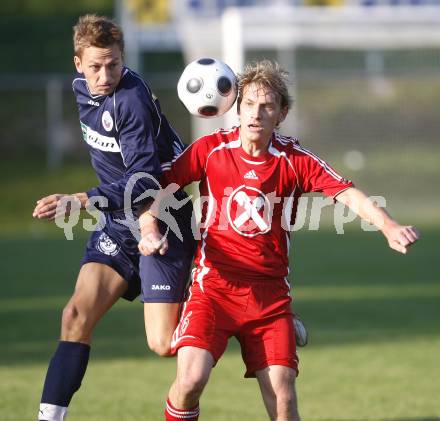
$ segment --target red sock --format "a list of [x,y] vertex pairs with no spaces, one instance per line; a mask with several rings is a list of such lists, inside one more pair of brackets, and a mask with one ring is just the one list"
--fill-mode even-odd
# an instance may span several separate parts
[[174,407],[168,398],[166,402],[166,407],[164,412],[166,421],[179,421],[183,420],[188,421],[197,421],[199,416],[199,406],[197,405],[190,409],[178,409]]

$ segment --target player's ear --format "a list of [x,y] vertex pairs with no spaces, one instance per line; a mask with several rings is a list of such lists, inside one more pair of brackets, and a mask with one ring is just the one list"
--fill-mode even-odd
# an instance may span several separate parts
[[74,64],[76,69],[78,73],[83,73],[81,60],[80,57],[79,57],[75,55],[74,58]]
[[288,113],[288,106],[286,106],[281,109],[281,110],[278,122],[278,125],[285,120],[286,117]]

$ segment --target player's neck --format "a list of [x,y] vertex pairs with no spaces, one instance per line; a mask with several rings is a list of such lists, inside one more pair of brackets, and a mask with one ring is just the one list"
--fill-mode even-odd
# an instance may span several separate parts
[[253,157],[258,157],[263,155],[267,153],[269,146],[270,142],[270,138],[265,141],[259,140],[251,140],[241,137],[241,145],[243,150],[249,155]]

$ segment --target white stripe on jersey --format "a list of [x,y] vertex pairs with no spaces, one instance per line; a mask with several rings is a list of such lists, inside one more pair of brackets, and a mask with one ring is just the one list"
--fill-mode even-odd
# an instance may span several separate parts
[[116,105],[116,91],[115,91],[113,96],[114,118],[114,122],[116,131],[119,132],[118,126],[117,123]]
[[[287,295],[290,295],[290,291],[291,287],[288,277],[290,273],[290,267],[288,263],[287,268],[287,275],[284,279],[285,282],[289,289]],[[288,232],[286,230],[286,241],[287,255],[289,261],[290,247],[290,237]]]
[[256,165],[261,165],[267,162],[265,161],[254,161],[248,160],[244,158],[241,156],[239,157],[245,162],[249,164]]
[[85,85],[87,90],[89,94],[92,99],[98,99],[96,98],[107,96],[103,94],[101,94],[93,95],[90,90],[86,79],[84,78],[75,78],[72,83],[72,87],[76,80],[80,80],[85,82]]
[[[206,238],[208,234],[209,226],[207,226],[202,236],[202,242],[201,251],[202,257],[199,264],[203,268],[197,277],[197,281],[198,281],[203,292],[203,278],[210,270],[204,264],[206,256],[205,251],[206,242]],[[228,149],[237,148],[241,146],[241,141],[239,137],[237,140],[228,142],[228,143],[223,142],[212,150],[208,155],[206,160],[205,167],[205,175],[209,159],[213,153],[214,153],[225,148]],[[212,194],[208,177],[206,177],[206,180],[209,193],[209,197],[207,215],[205,219],[205,223],[210,221],[212,213],[214,208],[213,203],[215,203],[214,197]]]
[[74,92],[74,88],[73,84],[74,85],[76,81],[82,81],[86,82],[86,79],[84,78],[74,78],[72,82],[72,89]]
[[[223,142],[212,150],[208,155],[206,162],[207,165],[207,163],[209,158],[213,152],[220,150],[224,148],[228,148],[226,149],[240,147],[241,145],[240,139],[237,140],[228,142],[228,143]],[[177,161],[182,156],[187,153],[187,152],[191,147],[194,144],[201,141],[207,137],[205,136],[204,136],[197,139],[187,148],[178,156],[172,161],[173,163]],[[227,134],[232,132],[237,128],[233,128],[230,130],[219,129],[206,136],[209,136],[216,133],[223,133]],[[206,164],[204,170],[206,171]]]
[[[173,144],[174,145],[176,146],[176,151],[175,149],[173,158],[178,156],[183,152],[184,148],[184,146],[182,142],[180,142],[174,141]],[[180,141],[180,138],[179,139]]]
[[290,137],[283,136],[276,132],[275,136],[278,141],[283,145],[291,144],[295,150],[297,150],[309,156],[319,163],[324,170],[330,175],[338,181],[342,181],[343,177],[341,176],[335,171],[322,159],[310,151],[300,145],[297,139]]
[[269,145],[268,150],[268,152],[278,158],[279,158],[283,157],[288,163],[290,167],[296,175],[296,172],[293,166],[293,165],[287,157],[285,151],[281,152],[273,146],[272,141]]
[[177,147],[178,150],[173,157],[177,157],[179,155],[184,151],[185,147],[185,146],[180,137],[174,128],[168,120],[168,124],[170,128],[176,136],[177,140],[174,140],[173,144]]
[[180,336],[181,324],[185,319],[190,323],[189,317],[187,317],[186,310],[187,304],[191,301],[192,295],[192,286],[195,281],[195,275],[198,269],[193,268],[191,272],[192,283],[188,289],[188,296],[184,303],[182,308],[180,320],[178,324],[173,333],[171,341],[171,347],[174,348],[177,344],[180,341],[184,338],[195,338],[191,335],[186,335]]
[[[202,235],[202,244],[200,250],[201,254],[201,258],[199,264],[202,269],[197,275],[196,280],[199,284],[202,291],[204,293],[203,284],[203,279],[205,275],[209,272],[210,268],[205,266],[205,262],[206,256],[205,252],[206,244],[206,239],[208,235],[209,225],[208,225]],[[208,177],[206,179],[209,195],[208,203],[208,207],[205,220],[205,223],[209,223],[214,209],[215,200],[212,194]]]
[[281,135],[280,133],[276,132],[275,133],[275,137],[281,144],[286,145],[290,143],[297,144],[299,143],[298,139],[292,137]]
[[88,93],[91,98],[94,99],[104,96],[104,95],[99,94],[97,95],[92,95],[92,94],[88,86],[87,81],[85,78],[75,78],[72,82],[72,89],[74,92],[74,88],[73,86],[76,81],[83,81],[87,90]]
[[[289,289],[289,292],[288,290],[287,294],[289,297],[290,293],[291,286],[287,276],[284,279],[284,280],[286,284]],[[289,267],[288,270],[289,272]]]
[[323,168],[325,171],[338,181],[342,181],[344,178],[337,173],[331,168],[330,168],[326,162],[314,154],[310,151],[304,148],[299,145],[294,145],[294,148],[302,152],[316,160]]
[[[192,335],[184,335],[182,336],[178,336],[177,339],[172,339],[171,342],[171,347],[173,348],[177,347],[176,346],[181,340],[189,338],[194,339],[196,339],[196,337]],[[179,328],[180,325],[179,324],[177,328]]]
[[[114,91],[113,100],[113,105],[114,109],[113,110],[115,127],[117,132],[119,133],[119,130],[117,124],[116,102],[116,90]],[[124,155],[123,150],[120,142],[120,152],[123,163],[126,168],[127,166],[126,161]],[[127,72],[125,71],[122,77],[125,76],[125,75]]]
[[234,140],[227,143],[223,142],[212,150],[208,155],[206,161],[205,167],[204,169],[206,174],[206,170],[208,163],[210,156],[216,152],[225,148],[228,149],[232,149],[241,147],[241,141],[239,137],[237,140]]
[[286,200],[284,203],[283,208],[283,216],[285,224],[286,230],[289,226],[290,227],[292,211],[293,210],[294,198],[297,186],[296,185],[291,194]]

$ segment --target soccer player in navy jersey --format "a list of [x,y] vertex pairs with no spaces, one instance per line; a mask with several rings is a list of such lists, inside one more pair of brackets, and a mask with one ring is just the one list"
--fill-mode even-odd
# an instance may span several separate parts
[[[62,202],[67,199],[77,202],[83,210],[93,206],[104,212],[103,228],[93,232],[88,242],[73,294],[63,311],[59,344],[49,364],[40,405],[39,420],[54,421],[64,420],[72,397],[80,386],[88,363],[93,329],[100,319],[121,296],[131,301],[140,294],[143,302],[146,333],[149,347],[159,355],[169,355],[171,337],[177,323],[179,310],[191,264],[194,247],[194,241],[191,231],[192,206],[189,202],[173,214],[182,230],[183,242],[169,232],[168,244],[160,241],[162,227],[154,224],[147,243],[151,256],[140,257],[137,240],[132,230],[117,220],[123,220],[127,206],[124,196],[127,189],[131,190],[129,206],[130,214],[137,214],[144,202],[133,204],[140,194],[150,189],[158,189],[155,179],[185,147],[162,113],[158,102],[145,82],[123,64],[124,41],[121,29],[112,20],[94,15],[86,15],[80,18],[74,29],[74,63],[79,75],[73,82],[73,89],[78,107],[83,138],[89,149],[92,165],[101,184],[85,192],[70,194],[53,194],[38,200],[32,216],[41,219],[54,219]],[[187,195],[181,191],[176,193],[176,200],[182,201]],[[131,181],[140,174],[136,182]]]
[[[275,130],[285,118],[290,106],[285,74],[275,63],[264,61],[247,66],[239,78],[239,93],[237,103],[240,125],[229,130],[219,130],[197,140],[184,151],[163,174],[163,186],[175,183],[182,187],[194,181],[200,181],[200,195],[209,198],[207,206],[203,210],[205,224],[196,253],[192,284],[173,338],[172,346],[177,352],[177,376],[170,389],[165,411],[166,421],[196,421],[199,416],[199,400],[213,367],[225,351],[229,337],[235,336],[239,341],[246,368],[245,377],[257,377],[264,403],[271,421],[299,421],[294,381],[299,372],[289,287],[287,278],[289,271],[290,222],[295,219],[297,201],[304,192],[321,192],[348,206],[356,213],[381,230],[392,249],[404,253],[420,236],[414,227],[400,225],[324,161],[300,145],[296,139],[281,135]],[[160,217],[160,195],[151,208],[140,217],[141,225],[153,217]],[[140,251],[148,255],[148,247],[143,249],[143,238],[140,243]]]

